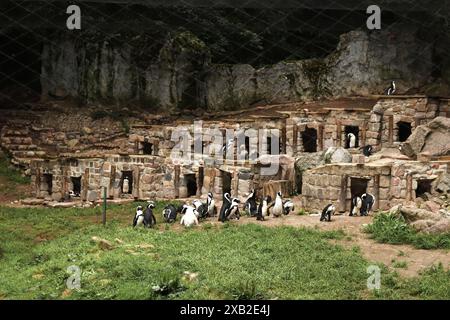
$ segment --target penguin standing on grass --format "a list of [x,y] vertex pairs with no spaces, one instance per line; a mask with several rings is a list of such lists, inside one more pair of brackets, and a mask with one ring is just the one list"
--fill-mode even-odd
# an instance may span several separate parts
[[264,221],[266,216],[270,215],[269,214],[268,210],[269,208],[269,204],[271,201],[271,197],[269,196],[265,196],[267,197],[262,198],[258,208],[257,215],[257,220],[262,221]]
[[281,216],[284,212],[282,196],[281,192],[280,190],[277,194],[275,201],[275,203],[273,207],[272,212],[275,217],[277,217]]
[[141,225],[143,225],[144,219],[144,215],[143,208],[142,206],[138,206],[136,209],[136,213],[133,222],[133,227],[138,227]]

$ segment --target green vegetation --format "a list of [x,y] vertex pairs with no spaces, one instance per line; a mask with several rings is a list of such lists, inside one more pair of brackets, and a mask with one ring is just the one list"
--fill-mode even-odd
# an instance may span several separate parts
[[410,244],[419,249],[450,249],[450,233],[444,234],[426,234],[415,231],[411,226],[406,223],[402,217],[394,214],[385,213],[381,213],[374,218],[373,223],[366,227],[365,231],[371,234],[372,238],[381,243],[398,244]]
[[[158,224],[156,229],[130,228],[136,203],[109,206],[106,228],[101,225],[100,207],[87,209],[12,208],[0,207],[0,239],[3,255],[0,259],[0,297],[8,299],[259,299],[314,299],[427,298],[450,299],[450,274],[438,266],[425,272],[421,277],[406,281],[382,268],[382,289],[376,292],[368,291],[366,287],[368,262],[363,259],[357,247],[348,250],[330,243],[329,239],[342,239],[346,236],[342,230],[322,232],[311,229],[284,227],[269,228],[256,224],[243,224],[203,222],[199,228],[184,229],[178,224],[168,225],[161,223],[161,209],[167,202],[158,202],[156,210]],[[66,290],[66,281],[70,275],[66,269],[73,265],[81,268],[81,290]],[[93,235],[112,243],[110,250],[102,249],[92,239]],[[196,274],[190,278],[185,274]]]
[[21,188],[25,187],[30,184],[30,178],[23,176],[19,169],[11,167],[10,160],[0,151],[0,185],[1,195],[17,199],[23,197],[23,193],[21,192]]

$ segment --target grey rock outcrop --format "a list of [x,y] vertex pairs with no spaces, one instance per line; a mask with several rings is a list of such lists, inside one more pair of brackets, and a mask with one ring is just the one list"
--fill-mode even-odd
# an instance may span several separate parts
[[410,157],[415,157],[420,153],[426,153],[432,156],[441,156],[450,154],[450,118],[438,117],[426,125],[418,126],[407,140],[402,146],[402,153]]

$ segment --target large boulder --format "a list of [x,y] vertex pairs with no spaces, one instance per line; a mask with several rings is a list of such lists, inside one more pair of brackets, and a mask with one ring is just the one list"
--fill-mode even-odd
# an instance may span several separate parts
[[450,154],[450,118],[442,117],[438,117],[426,125],[418,126],[403,145],[402,144],[401,152],[409,157],[417,157],[418,154],[425,153],[431,156],[441,156]]
[[349,151],[341,147],[331,147],[329,148],[328,148],[324,155],[324,159],[325,163],[352,163],[352,156]]

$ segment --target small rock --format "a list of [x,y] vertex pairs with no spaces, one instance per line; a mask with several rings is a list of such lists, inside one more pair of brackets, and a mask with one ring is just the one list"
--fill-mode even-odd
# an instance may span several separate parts
[[107,240],[100,238],[96,236],[94,236],[90,239],[98,244],[99,247],[103,250],[111,250],[114,248],[112,243]]

